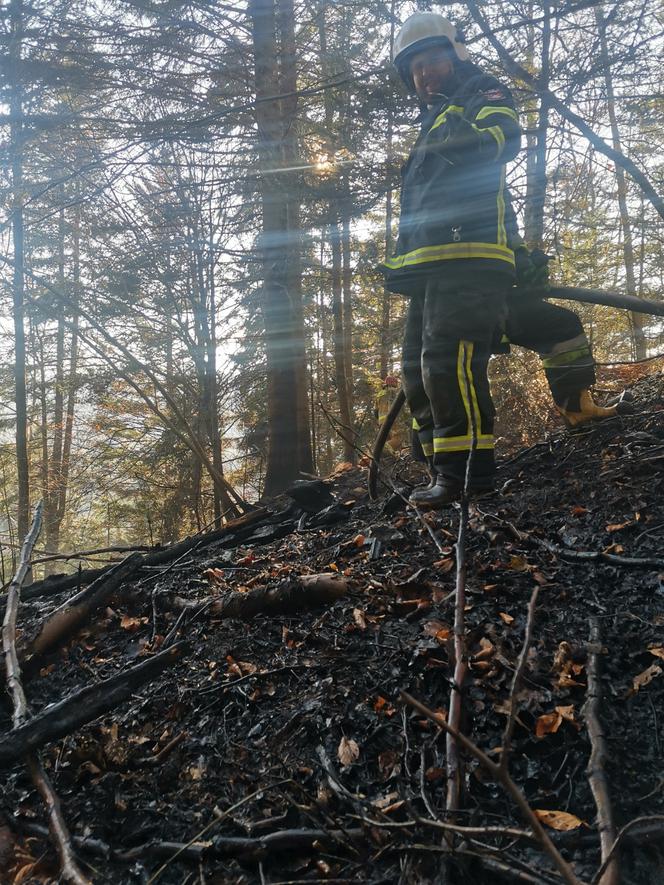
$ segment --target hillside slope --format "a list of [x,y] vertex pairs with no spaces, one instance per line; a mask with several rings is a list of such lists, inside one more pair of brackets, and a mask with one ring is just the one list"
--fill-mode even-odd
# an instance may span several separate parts
[[[73,833],[80,838],[78,857],[94,882],[230,883],[343,882],[562,882],[538,844],[485,828],[527,828],[507,793],[466,753],[459,824],[476,829],[457,839],[453,855],[444,850],[446,736],[431,722],[398,700],[402,689],[442,715],[449,711],[458,508],[423,519],[394,500],[389,507],[367,501],[360,469],[341,469],[330,481],[336,501],[328,512],[307,515],[285,501],[242,531],[206,543],[168,564],[138,568],[84,630],[43,660],[26,687],[34,712],[84,684],[111,676],[163,649],[168,633],[189,643],[178,663],[100,719],[44,747],[43,754]],[[561,432],[502,465],[498,492],[471,509],[467,554],[466,650],[470,667],[463,688],[463,730],[486,753],[501,748],[514,669],[521,650],[532,589],[540,589],[521,689],[509,769],[532,809],[556,812],[549,832],[582,881],[590,882],[600,862],[597,813],[587,774],[590,744],[584,713],[591,658],[600,665],[600,714],[608,751],[606,775],[617,828],[640,816],[664,815],[664,378],[655,374],[633,386],[637,414],[572,434]],[[1,881],[55,881],[56,857],[36,827],[45,817],[23,766],[7,767],[0,832]],[[635,828],[619,855],[624,884],[640,885],[664,881],[663,818]],[[284,609],[240,619],[224,617],[224,593],[291,587]],[[338,574],[348,584],[343,597],[311,607],[293,585],[299,575]],[[68,596],[65,591],[25,601],[20,614],[25,637]],[[11,718],[3,711],[0,728],[9,732]]]

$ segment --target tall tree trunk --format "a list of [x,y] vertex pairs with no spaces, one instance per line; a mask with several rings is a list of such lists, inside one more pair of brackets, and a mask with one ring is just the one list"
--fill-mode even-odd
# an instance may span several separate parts
[[[391,301],[392,295],[384,285],[381,300],[380,336],[379,353],[379,374],[382,381],[392,369],[392,345],[390,332],[391,312]],[[386,197],[385,232],[385,255],[390,256],[393,249],[393,188],[389,187]],[[386,143],[387,167],[391,174],[394,130],[394,111],[391,101],[387,108]],[[390,13],[390,31],[389,58],[393,55],[395,32],[395,0],[391,0]]]
[[298,459],[292,455],[299,451],[298,421],[299,417],[297,390],[298,380],[296,351],[299,346],[297,323],[297,315],[292,306],[287,263],[289,244],[288,215],[288,200],[281,171],[284,167],[284,123],[281,105],[277,97],[280,87],[277,27],[274,0],[248,0],[252,24],[255,67],[256,117],[258,129],[258,151],[262,174],[261,183],[263,230],[261,246],[263,269],[263,307],[268,379],[268,416],[269,436],[265,488],[267,494],[276,494],[297,478],[299,471]]
[[[61,474],[64,424],[64,359],[65,331],[64,304],[59,304],[56,337],[56,357],[52,447],[50,459],[50,471],[49,480],[44,492],[44,522],[46,549],[50,552],[57,553],[57,541],[54,537],[54,531],[57,520],[58,491],[61,483]],[[60,208],[58,230],[58,285],[64,292],[65,284],[65,238],[64,209]],[[60,199],[64,199],[63,192]]]
[[[329,205],[330,216],[336,220],[329,226],[329,238],[332,255],[332,301],[335,377],[344,448],[344,459],[354,464],[355,458],[353,419],[351,401],[352,379],[352,311],[350,287],[350,277],[346,275],[350,270],[349,222],[346,217],[345,198],[342,213],[342,232],[347,242],[343,243],[335,206]],[[328,54],[326,13],[326,2],[319,0],[318,11],[318,24],[321,72],[324,78],[328,75],[327,64]],[[334,113],[330,94],[327,90],[323,95],[324,105],[327,155],[331,157],[335,152],[332,134],[334,123]]]
[[23,110],[21,61],[23,32],[23,0],[10,0],[10,27],[11,31],[9,48],[10,70],[10,129],[12,181],[12,225],[14,266],[13,275],[13,309],[15,352],[16,450],[18,485],[17,531],[20,542],[27,535],[30,520],[29,475],[29,462],[27,437],[26,354],[24,320],[24,229],[23,206]]
[[[616,163],[615,170],[620,219],[623,236],[623,254],[625,267],[627,295],[637,295],[633,237],[627,201],[627,184],[624,170]],[[615,96],[606,36],[606,25],[601,4],[594,9],[600,37],[600,57],[603,69],[607,96],[607,106],[614,150],[622,152],[620,132],[617,120]],[[633,359],[644,359],[647,355],[647,344],[644,332],[644,315],[630,312],[629,316],[631,326]]]
[[[216,333],[216,292],[214,278],[214,241],[212,228],[210,224],[209,250],[210,250],[208,290],[208,320],[209,334],[207,343],[208,351],[206,363],[209,404],[208,415],[209,434],[212,451],[212,462],[219,475],[223,476],[224,470],[223,466],[222,445],[218,409],[218,387],[216,350],[217,346]],[[218,491],[215,484],[214,489],[214,505],[215,527],[220,529],[222,522],[223,510],[230,509],[231,503],[224,489]]]
[[342,249],[340,239],[339,224],[330,225],[330,238],[332,254],[332,305],[334,328],[334,354],[336,383],[341,423],[340,433],[343,439],[344,449],[344,459],[353,463],[355,459],[355,450],[353,446],[353,433],[346,372],[344,327],[343,320]]
[[297,453],[299,471],[311,474],[314,468],[309,411],[308,390],[309,386],[302,290],[302,241],[300,209],[300,173],[295,170],[301,163],[296,115],[297,111],[297,77],[294,9],[292,0],[277,0],[277,20],[281,49],[279,61],[279,87],[281,94],[288,97],[281,100],[284,134],[283,148],[284,168],[294,171],[284,173],[284,187],[286,192],[288,237],[287,285],[292,304],[294,325],[297,333],[293,342],[293,358],[295,363],[298,443]]
[[352,286],[351,250],[350,233],[350,220],[346,205],[343,210],[341,236],[342,258],[343,322],[345,369],[346,383],[350,414],[353,415],[353,392],[354,388],[353,373],[353,319]]
[[[54,531],[54,543],[58,546],[61,527],[65,516],[68,490],[69,471],[71,457],[76,399],[78,383],[77,377],[78,363],[78,326],[79,318],[77,308],[78,296],[80,284],[80,207],[77,206],[74,211],[72,265],[73,294],[71,300],[72,319],[69,351],[70,355],[67,388],[67,404],[64,422],[63,444],[62,457],[60,469],[60,482],[58,490],[57,519]],[[76,196],[80,186],[76,185]]]

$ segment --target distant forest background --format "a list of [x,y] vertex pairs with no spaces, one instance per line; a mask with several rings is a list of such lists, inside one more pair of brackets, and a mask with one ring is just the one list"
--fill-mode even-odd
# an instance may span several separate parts
[[[664,288],[664,126],[664,4],[659,0],[421,3],[375,0],[217,2],[160,0],[13,0],[2,7],[0,223],[0,418],[0,538],[5,581],[37,500],[45,499],[42,555],[135,543],[168,542],[242,512],[242,501],[277,492],[302,473],[325,475],[339,462],[359,459],[376,432],[374,404],[383,376],[398,369],[404,301],[386,294],[374,268],[394,241],[400,168],[414,136],[417,110],[388,63],[398,24],[417,8],[439,10],[460,25],[475,62],[511,85],[520,108],[525,147],[508,173],[526,240],[551,254],[554,281],[657,298]],[[537,357],[518,351],[491,363],[503,452],[532,441],[556,423]],[[600,363],[640,360],[664,350],[664,324],[640,315],[584,305],[580,310]],[[63,562],[51,559],[46,572],[63,570]]]

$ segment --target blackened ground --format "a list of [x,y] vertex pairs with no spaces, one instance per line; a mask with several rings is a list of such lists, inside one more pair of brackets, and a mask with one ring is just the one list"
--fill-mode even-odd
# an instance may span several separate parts
[[[145,849],[128,862],[79,852],[94,882],[280,883],[306,881],[393,883],[499,881],[497,872],[464,855],[450,864],[442,857],[442,833],[426,823],[388,827],[418,818],[445,819],[445,740],[434,726],[396,702],[402,687],[435,710],[449,709],[448,639],[452,618],[457,510],[428,518],[443,550],[442,554],[415,513],[402,509],[387,515],[364,497],[361,469],[338,470],[331,492],[349,507],[336,509],[329,525],[311,529],[290,514],[257,531],[237,549],[206,547],[167,572],[156,571],[55,657],[27,687],[35,711],[77,687],[112,674],[157,647],[180,613],[169,609],[169,593],[195,600],[223,590],[267,585],[293,575],[337,570],[350,580],[350,594],[330,607],[283,616],[258,616],[250,623],[216,620],[205,612],[187,620],[181,631],[195,649],[177,667],[108,716],[43,751],[72,833],[106,842],[116,853],[153,842],[210,842],[209,854],[198,864],[174,858],[155,876],[164,862]],[[521,647],[530,592],[539,584],[540,598],[510,768],[533,808],[572,813],[584,824],[559,838],[579,877],[590,882],[599,862],[593,802],[586,775],[589,745],[581,711],[585,698],[589,617],[600,620],[602,647],[602,717],[610,750],[609,781],[618,827],[637,816],[664,814],[664,569],[572,562],[515,538],[510,525],[572,551],[604,551],[639,558],[664,556],[664,411],[661,374],[634,385],[637,414],[573,434],[562,431],[502,465],[498,492],[473,509],[468,547],[468,651],[472,661],[465,691],[465,731],[485,752],[500,747],[512,672]],[[293,828],[323,830],[335,836],[313,853],[295,849],[257,860],[224,858],[221,837],[265,835]],[[468,759],[461,823],[524,826],[510,800]],[[0,876],[1,881],[56,882],[57,863],[44,840],[18,835]],[[44,820],[42,807],[22,766],[7,772],[0,808],[13,829]],[[622,855],[623,881],[629,885],[664,882],[664,855],[650,845],[628,847]],[[493,840],[503,847],[501,862],[514,870],[529,870],[535,881],[558,881],[538,849]],[[22,622],[37,621],[63,599],[25,603]],[[182,740],[155,765],[154,756],[179,734]],[[213,587],[202,573],[213,566],[225,576]],[[398,477],[413,470],[397,464]],[[5,710],[0,726],[11,727]]]

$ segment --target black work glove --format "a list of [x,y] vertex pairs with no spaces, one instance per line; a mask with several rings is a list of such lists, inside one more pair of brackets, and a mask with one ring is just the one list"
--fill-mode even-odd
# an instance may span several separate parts
[[515,284],[517,289],[524,293],[540,294],[549,291],[550,287],[549,270],[548,265],[550,258],[541,249],[528,250],[526,246],[519,246],[515,251],[516,279]]
[[439,148],[444,157],[455,165],[471,158],[481,152],[485,146],[495,153],[495,142],[490,134],[477,129],[461,114],[452,112],[447,115],[445,123],[445,135],[440,143]]

